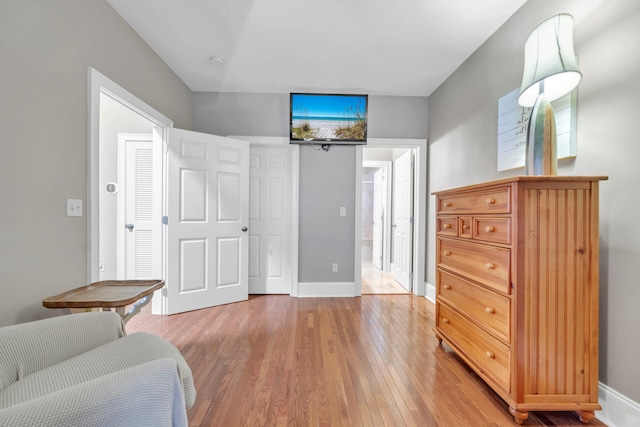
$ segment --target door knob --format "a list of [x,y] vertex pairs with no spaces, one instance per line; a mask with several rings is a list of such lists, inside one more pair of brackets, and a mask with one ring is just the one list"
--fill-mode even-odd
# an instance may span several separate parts
[[134,224],[125,224],[125,228],[129,230],[129,231],[133,231],[134,228]]
[[249,229],[245,226],[243,226],[241,230],[244,232],[245,232]]

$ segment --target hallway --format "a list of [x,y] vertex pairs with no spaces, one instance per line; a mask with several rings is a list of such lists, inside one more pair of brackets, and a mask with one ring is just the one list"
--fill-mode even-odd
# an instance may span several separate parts
[[362,259],[362,294],[408,294],[407,290],[402,287],[394,278],[392,273],[387,273],[380,270],[373,265],[370,260]]

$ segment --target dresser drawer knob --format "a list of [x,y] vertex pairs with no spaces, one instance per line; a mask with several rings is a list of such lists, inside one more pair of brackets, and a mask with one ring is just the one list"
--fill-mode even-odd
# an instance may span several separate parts
[[449,324],[449,319],[445,318],[443,318],[442,321],[444,324]]
[[485,202],[486,202],[487,205],[490,205],[495,204],[495,199],[491,198],[487,198]]
[[487,351],[486,354],[487,358],[492,359],[496,358],[495,357],[495,354],[493,352]]
[[485,232],[491,233],[489,232],[494,232],[494,227],[492,226],[486,226],[485,228]]
[[447,223],[443,224],[443,228],[447,229],[451,228],[451,224],[445,224]]
[[469,225],[463,225],[463,230],[467,230],[471,227]]
[[452,205],[452,203],[450,202],[444,202],[444,206],[447,207],[451,207]]
[[444,251],[443,254],[445,256],[450,256],[451,254],[451,252],[449,251]]
[[495,310],[494,309],[490,307],[486,307],[485,310],[486,313],[489,314],[494,314],[495,312]]
[[485,264],[486,268],[490,270],[495,269],[495,264],[489,263],[487,263]]
[[446,284],[444,285],[443,286],[445,290],[449,290],[451,289],[451,285]]

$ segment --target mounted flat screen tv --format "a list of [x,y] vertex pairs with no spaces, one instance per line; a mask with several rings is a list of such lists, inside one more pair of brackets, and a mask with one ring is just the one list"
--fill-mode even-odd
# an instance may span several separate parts
[[328,145],[337,144],[366,144],[367,138],[367,117],[368,95],[334,94],[290,93],[290,143],[304,143]]

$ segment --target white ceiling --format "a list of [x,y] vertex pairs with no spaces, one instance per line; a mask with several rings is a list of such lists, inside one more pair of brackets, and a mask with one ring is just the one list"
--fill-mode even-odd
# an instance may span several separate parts
[[[280,93],[299,92],[360,93],[373,95],[428,96],[513,14],[527,0],[150,0],[107,0],[115,9],[193,91]],[[223,58],[225,62],[222,66],[212,61],[213,56]]]

